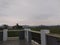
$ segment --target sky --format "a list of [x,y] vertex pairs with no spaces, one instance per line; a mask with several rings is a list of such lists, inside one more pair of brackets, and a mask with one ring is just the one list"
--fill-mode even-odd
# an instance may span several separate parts
[[60,0],[0,0],[0,26],[2,24],[15,25],[17,23],[23,25],[60,25]]

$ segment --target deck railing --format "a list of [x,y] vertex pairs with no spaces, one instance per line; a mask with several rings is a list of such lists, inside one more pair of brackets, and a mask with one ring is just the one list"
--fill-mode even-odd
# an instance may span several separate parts
[[49,30],[41,30],[40,32],[36,31],[31,31],[30,29],[18,30],[9,30],[5,29],[2,31],[0,31],[0,41],[3,41],[1,40],[6,41],[7,41],[8,33],[10,31],[18,31],[19,33],[18,32],[19,36],[18,34],[20,40],[21,40],[25,39],[27,42],[31,42],[31,40],[33,40],[42,45],[60,45],[60,35],[52,34],[51,35]]

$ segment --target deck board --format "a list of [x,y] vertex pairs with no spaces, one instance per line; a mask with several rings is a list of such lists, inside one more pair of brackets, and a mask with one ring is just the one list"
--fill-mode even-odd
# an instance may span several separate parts
[[26,40],[19,40],[21,41],[17,40],[10,40],[0,43],[0,45],[31,45],[29,44],[28,44],[24,41]]
[[26,40],[19,40],[19,38],[17,37],[11,37],[13,38],[9,37],[7,41],[3,42],[0,43],[0,45],[35,45],[35,44],[31,42],[31,43],[26,42]]

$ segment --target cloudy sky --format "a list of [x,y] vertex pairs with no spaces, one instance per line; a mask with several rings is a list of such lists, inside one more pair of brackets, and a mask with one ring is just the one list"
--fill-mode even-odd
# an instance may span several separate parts
[[27,25],[25,24],[30,25],[60,25],[60,0],[0,0],[0,26],[2,24],[15,25],[17,23],[23,25]]

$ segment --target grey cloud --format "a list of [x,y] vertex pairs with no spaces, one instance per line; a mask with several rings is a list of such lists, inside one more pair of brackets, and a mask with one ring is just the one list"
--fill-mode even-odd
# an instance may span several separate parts
[[8,4],[9,4],[8,0],[0,0],[0,8],[7,8]]
[[[18,20],[19,23],[21,19],[23,24],[23,22],[27,21],[28,24],[29,24],[29,22],[28,21],[31,21],[32,23],[30,23],[30,24],[33,24],[34,20],[36,23],[42,22],[41,23],[44,23],[44,21],[39,21],[39,20],[45,20],[46,21],[47,20],[48,23],[48,19],[51,19],[51,18],[53,19],[54,18],[57,16],[59,17],[60,16],[60,1],[59,0],[0,0],[0,17],[6,17],[7,18],[7,17],[10,17],[10,18],[7,19],[10,20],[11,17],[15,19],[15,22],[16,22],[16,18]],[[6,22],[9,22],[9,21],[6,21]],[[38,22],[36,22],[38,20]],[[58,19],[56,18],[56,19]],[[13,23],[13,21],[12,22]],[[59,18],[60,19],[60,18]],[[33,22],[32,22],[33,21]]]

